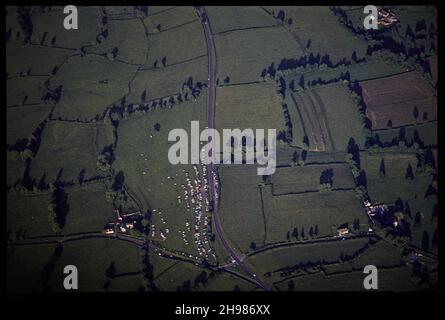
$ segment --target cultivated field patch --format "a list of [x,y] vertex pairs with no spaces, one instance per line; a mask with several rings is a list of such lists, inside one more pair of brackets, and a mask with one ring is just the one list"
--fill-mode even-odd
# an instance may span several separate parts
[[408,72],[406,73],[384,78],[361,82],[362,90],[362,94],[367,107],[366,112],[367,116],[371,121],[373,129],[380,129],[403,126],[437,119],[437,99],[434,95],[432,89],[427,82],[423,80],[417,72]]

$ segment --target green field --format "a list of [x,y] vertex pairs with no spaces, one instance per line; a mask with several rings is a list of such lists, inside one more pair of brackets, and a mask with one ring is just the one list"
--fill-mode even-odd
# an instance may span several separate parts
[[7,152],[6,157],[7,175],[6,173],[7,179],[7,186],[12,186],[16,184],[23,176],[24,171],[25,169],[25,165],[21,159],[19,153],[14,151],[10,151],[12,152]]
[[[115,57],[116,60],[135,65],[143,65],[147,59],[148,49],[148,42],[146,38],[144,24],[138,19],[118,19],[116,20],[110,19],[106,27],[108,31],[108,35],[106,39],[96,46],[87,47],[85,52],[89,53],[105,55],[112,52],[114,48],[118,48],[118,51]],[[125,37],[126,34],[132,34],[132,37]]]
[[[314,274],[292,278],[294,285],[294,291],[365,291],[363,284],[364,275],[362,271],[358,271],[356,272],[347,273],[336,275],[326,276],[321,273]],[[397,292],[404,291],[416,291],[420,289],[411,278],[412,271],[411,268],[405,266],[403,267],[386,270],[381,270],[379,273],[379,290],[384,291],[393,291]],[[284,281],[277,285],[279,290],[286,291],[288,290],[288,281]]]
[[79,276],[79,289],[83,292],[104,291],[104,285],[107,280],[106,271],[110,264],[114,263],[116,275],[123,273],[132,272],[140,272],[140,253],[139,248],[129,243],[112,239],[87,239],[73,242],[68,242],[63,245],[63,250],[60,258],[58,259],[50,279],[51,291],[66,291],[63,287],[63,269],[65,265],[74,265],[78,268]]
[[194,60],[175,65],[171,65],[164,68],[150,69],[140,69],[130,83],[129,102],[134,103],[140,103],[143,92],[146,91],[146,101],[158,99],[180,93],[184,83],[191,77],[194,85],[198,82],[204,83],[207,78],[207,57],[205,56]]
[[54,118],[59,118],[73,120],[90,120],[97,115],[101,115],[106,109],[118,100],[129,91],[128,83],[134,77],[137,67],[116,61],[111,61],[104,57],[95,55],[88,55],[83,57],[72,57],[64,63],[56,74],[50,81],[50,87],[54,89],[61,85],[63,86],[61,99],[56,108],[54,114]]
[[[257,270],[259,274],[265,274],[270,271],[274,273],[279,270],[287,267],[291,268],[300,264],[306,264],[313,263],[317,264],[339,262],[342,255],[347,256],[352,256],[359,250],[366,248],[369,242],[366,237],[361,239],[349,239],[341,242],[341,246],[336,242],[304,244],[300,244],[288,247],[281,247],[272,249],[249,256],[247,262]],[[274,275],[275,281],[278,277]]]
[[[291,235],[295,227],[299,233],[299,240],[310,238],[309,232],[311,227],[314,228],[314,237],[334,236],[333,231],[342,224],[348,223],[351,228],[354,220],[358,218],[361,223],[367,223],[368,218],[361,206],[360,202],[356,197],[354,191],[331,191],[323,193],[319,192],[313,192],[302,194],[293,194],[277,196],[273,196],[270,188],[264,187],[262,193],[267,230],[266,235],[266,243],[273,243],[281,241],[286,241],[288,231]],[[300,236],[304,228],[304,237]],[[315,235],[315,228],[319,230]],[[297,240],[291,237],[290,240]]]
[[87,232],[100,232],[108,222],[115,222],[116,216],[112,203],[107,201],[105,195],[106,188],[102,182],[97,182],[78,187],[78,186],[66,189],[68,196],[69,211],[66,216],[66,224],[63,230],[64,234]]
[[[200,20],[198,18],[193,22],[189,23],[154,34],[148,36],[149,48],[148,58],[143,68],[153,68],[156,61],[158,61],[158,67],[162,67],[162,59],[166,57],[166,66],[172,65],[191,60],[207,54],[207,50],[202,27]],[[170,41],[170,39],[175,39],[175,41]]]
[[275,26],[276,22],[272,17],[259,7],[245,6],[246,7],[216,6],[212,6],[207,8],[207,14],[212,24],[212,31],[217,34],[234,30],[241,29],[257,28]]
[[[185,24],[187,24],[198,19],[195,10],[191,7],[186,7],[178,6],[167,10],[155,11],[158,7],[149,8],[149,15],[143,19],[145,25],[149,34],[168,31],[173,28],[178,28]],[[158,28],[159,25],[160,31]]]
[[[403,130],[404,132],[404,139],[408,145],[414,142],[421,144],[426,147],[429,146],[437,146],[437,136],[438,132],[437,121],[421,124],[406,127],[398,129],[390,129],[378,131],[374,132],[377,139],[384,144],[396,145],[400,141],[403,136]],[[417,135],[418,139],[414,139]]]
[[[289,111],[294,130],[293,131],[293,143],[301,147],[304,140],[304,136],[307,136],[309,143],[309,149],[316,151],[330,151],[335,150],[344,151],[351,137],[355,139],[356,143],[360,146],[364,146],[365,138],[363,130],[363,126],[359,117],[359,109],[352,99],[349,89],[342,84],[331,84],[290,94],[290,99],[287,99]],[[344,126],[345,120],[349,126]]]
[[216,112],[215,126],[222,135],[222,129],[230,129],[239,128],[241,131],[247,128],[256,129],[265,129],[265,137],[267,134],[267,129],[276,129],[277,133],[284,129],[284,125],[283,112],[279,97],[273,84],[269,83],[261,83],[259,84],[253,84],[234,86],[226,86],[217,88],[216,103]]
[[42,292],[42,283],[41,281],[43,268],[53,254],[56,245],[40,245],[36,247],[28,246],[20,246],[9,248],[7,251],[6,269],[8,274],[6,287],[9,292]]
[[32,237],[39,236],[54,235],[49,218],[49,213],[48,206],[51,200],[50,194],[43,193],[39,195],[34,195],[24,196],[17,192],[7,194],[7,205],[8,209],[7,216],[7,222],[8,230],[11,230],[13,233],[10,238],[15,239],[15,232],[22,228],[24,237]]
[[[330,12],[329,7],[312,6],[294,7],[275,7],[265,7],[268,11],[277,15],[280,10],[283,10],[285,14],[285,19],[291,18],[293,22],[289,27],[292,33],[298,36],[300,44],[305,47],[307,54],[314,53],[314,55],[321,54],[321,55],[328,54],[333,64],[344,58],[349,60],[353,51],[355,50],[359,59],[365,55],[368,44],[357,36],[353,35],[345,28],[338,23],[337,18]],[[309,47],[306,46],[309,40],[311,41]]]
[[[431,175],[420,172],[416,172],[417,161],[415,153],[383,153],[377,154],[365,152],[361,154],[361,168],[365,171],[367,180],[368,192],[373,202],[378,202],[393,203],[399,196],[403,199],[411,199],[422,198],[431,182]],[[409,164],[413,168],[414,180],[405,178]],[[380,166],[383,158],[386,176],[380,176]]]
[[[192,211],[186,211],[185,203],[178,204],[177,196],[183,193],[181,186],[185,181],[185,172],[193,173],[192,165],[172,165],[168,160],[168,151],[173,142],[166,143],[169,131],[174,128],[182,128],[190,132],[190,120],[200,120],[201,129],[205,126],[206,112],[206,95],[202,94],[196,101],[185,102],[168,109],[151,110],[147,113],[141,114],[120,122],[118,130],[119,137],[116,152],[116,160],[112,167],[117,171],[123,171],[126,185],[144,212],[148,209],[155,209],[162,212],[161,215],[153,213],[151,222],[159,230],[168,228],[170,231],[168,237],[161,245],[177,250],[195,253],[195,249],[193,241],[193,234],[188,233],[189,245],[186,246],[179,232],[185,230],[185,224],[187,220],[192,221]],[[157,122],[161,125],[159,132],[155,131],[154,126]],[[161,222],[161,218],[165,219],[165,224]]]
[[321,175],[324,171],[332,169],[333,170],[332,187],[334,189],[354,188],[355,184],[349,166],[346,164],[342,164],[332,163],[334,164],[318,165],[310,165],[278,168],[276,172],[271,179],[273,186],[273,195],[279,195],[291,193],[299,193],[309,191],[318,191],[320,184],[320,179]]
[[36,179],[40,179],[45,175],[45,183],[54,182],[61,171],[60,181],[72,181],[76,182],[81,171],[85,169],[85,179],[91,178],[99,174],[96,170],[96,158],[102,151],[104,147],[113,143],[114,139],[111,127],[111,124],[80,124],[73,122],[68,122],[50,121],[47,125],[42,136],[42,143],[36,156],[31,165],[31,176]]
[[233,165],[229,166],[219,166],[218,170],[220,178],[221,188],[221,194],[220,211],[221,223],[225,236],[231,240],[233,246],[237,248],[242,252],[247,252],[252,242],[255,242],[258,246],[262,243],[265,236],[265,227],[262,212],[260,190],[258,185],[261,181],[261,177],[257,175],[256,167],[251,165]]
[[28,106],[12,108],[7,108],[7,143],[10,145],[14,145],[17,139],[28,138],[33,132],[48,116],[51,110],[51,106],[39,105],[37,106]]
[[229,83],[234,84],[257,81],[259,81],[262,70],[269,67],[273,63],[277,66],[280,61],[285,57],[301,57],[302,51],[291,35],[284,29],[278,26],[273,27],[254,29],[248,29],[220,34],[215,36],[216,53],[218,61],[217,75],[219,79],[219,84],[223,83],[224,79],[229,78]]

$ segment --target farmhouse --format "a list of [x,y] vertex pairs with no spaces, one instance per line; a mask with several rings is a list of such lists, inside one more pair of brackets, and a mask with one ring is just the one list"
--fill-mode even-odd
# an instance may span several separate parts
[[397,17],[394,12],[389,9],[380,8],[378,12],[378,24],[381,25],[385,26],[389,26],[399,21]]
[[339,237],[345,236],[349,234],[349,228],[347,226],[343,225],[341,225],[338,229],[337,227],[337,232]]

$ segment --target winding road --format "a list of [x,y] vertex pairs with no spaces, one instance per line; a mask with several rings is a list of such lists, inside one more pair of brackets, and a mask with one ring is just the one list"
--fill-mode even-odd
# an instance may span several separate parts
[[[213,35],[204,7],[195,7],[199,17],[201,17],[201,20],[204,31],[206,41],[208,56],[208,74],[207,117],[208,128],[214,128],[214,112],[216,92],[216,56]],[[224,237],[221,225],[218,208],[218,200],[216,194],[216,187],[213,175],[215,168],[213,163],[209,163],[208,177],[210,188],[210,193],[213,200],[213,219],[218,236],[220,239],[224,248],[235,261],[238,266],[242,269],[244,273],[248,275],[250,279],[260,287],[267,291],[271,290],[270,286],[269,286],[258,278],[256,274],[249,268],[242,261],[228,243]]]

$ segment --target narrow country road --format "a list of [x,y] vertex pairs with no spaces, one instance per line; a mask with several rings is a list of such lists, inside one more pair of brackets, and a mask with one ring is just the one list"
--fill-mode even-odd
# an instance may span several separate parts
[[[206,41],[208,56],[208,89],[207,102],[208,112],[207,116],[208,128],[214,128],[214,113],[216,90],[216,59],[213,35],[211,28],[206,15],[204,7],[200,6],[201,7],[195,7],[198,14],[201,18],[201,22],[203,27]],[[248,268],[237,255],[235,251],[233,250],[225,239],[222,229],[218,209],[218,200],[216,194],[216,188],[213,174],[215,170],[213,163],[209,164],[208,177],[210,189],[210,193],[213,200],[213,219],[217,233],[225,249],[236,262],[236,263],[251,279],[255,283],[260,287],[269,292],[271,289],[268,285],[260,280],[253,271]]]

